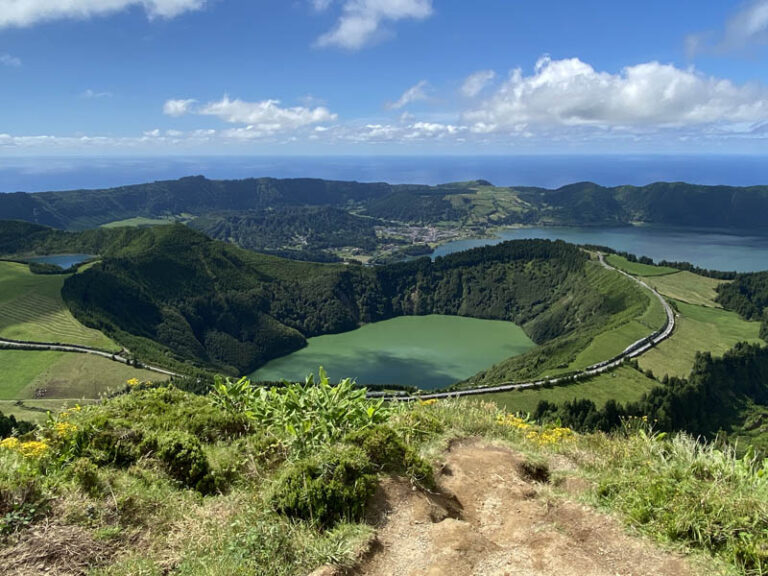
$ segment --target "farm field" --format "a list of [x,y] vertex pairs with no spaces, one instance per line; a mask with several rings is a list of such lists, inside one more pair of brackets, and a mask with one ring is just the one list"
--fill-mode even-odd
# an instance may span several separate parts
[[484,396],[483,400],[491,401],[511,412],[533,412],[536,408],[540,401],[544,400],[555,403],[560,403],[577,399],[591,399],[600,409],[607,401],[612,399],[622,403],[637,401],[645,393],[658,386],[657,382],[647,377],[641,372],[629,366],[623,366],[613,371],[603,374],[589,381],[558,387],[513,391]]
[[691,304],[710,307],[722,308],[715,300],[717,295],[716,288],[725,281],[706,277],[686,271],[680,271],[676,273],[660,276],[645,276],[643,280],[666,297]]
[[755,343],[764,343],[759,337],[760,323],[746,321],[734,312],[676,301],[679,313],[676,330],[670,338],[639,358],[639,365],[643,370],[650,369],[658,377],[668,376],[687,377],[693,367],[696,351],[710,352],[715,356],[720,356],[739,342],[744,341]]
[[135,378],[142,380],[164,381],[168,377],[151,372],[137,369],[114,362],[108,359],[86,354],[45,351],[0,350],[0,366],[4,367],[0,383],[0,400],[88,398],[96,398],[105,391],[121,387],[128,379]]
[[609,264],[623,271],[636,276],[661,276],[669,274],[674,274],[679,271],[674,268],[644,264],[636,262],[631,262],[625,258],[616,254],[609,254],[604,258]]
[[0,262],[0,337],[7,339],[82,345],[112,351],[119,351],[120,347],[100,332],[84,326],[74,318],[67,308],[60,294],[66,275],[36,275],[31,273],[27,265],[8,262]]

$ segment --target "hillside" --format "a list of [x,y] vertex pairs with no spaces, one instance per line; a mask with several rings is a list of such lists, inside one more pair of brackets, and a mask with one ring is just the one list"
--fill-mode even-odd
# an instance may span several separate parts
[[612,274],[597,271],[580,249],[561,242],[521,241],[473,250],[444,258],[377,267],[310,264],[253,253],[208,238],[181,225],[146,229],[119,252],[65,282],[62,295],[78,320],[102,330],[147,360],[187,362],[237,373],[251,371],[268,360],[301,348],[309,337],[351,330],[364,323],[407,315],[443,314],[512,321],[521,325],[533,340],[542,345],[588,329],[595,331],[621,313],[625,322],[646,309],[649,298],[628,281],[618,281],[624,288],[609,294],[594,287]]

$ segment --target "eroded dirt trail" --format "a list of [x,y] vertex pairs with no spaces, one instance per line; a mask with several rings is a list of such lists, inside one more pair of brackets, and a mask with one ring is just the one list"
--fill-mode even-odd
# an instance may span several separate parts
[[374,507],[380,529],[372,554],[356,573],[363,576],[688,576],[696,574],[683,557],[660,551],[643,539],[630,537],[616,520],[581,505],[559,499],[555,501],[538,492],[543,486],[524,477],[521,459],[509,450],[477,441],[455,443],[448,453],[438,481],[442,493],[453,495],[433,497],[412,490],[407,483],[390,479],[383,484]]

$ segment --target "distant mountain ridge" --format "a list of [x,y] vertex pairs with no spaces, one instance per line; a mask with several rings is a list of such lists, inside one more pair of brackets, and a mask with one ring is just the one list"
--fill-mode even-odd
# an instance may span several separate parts
[[[256,178],[240,180],[210,180],[200,175],[173,180],[98,190],[0,194],[0,219],[26,221],[62,229],[80,230],[135,217],[158,218],[186,214],[192,218],[227,212],[255,212],[284,207],[309,206],[329,206],[381,219],[408,223],[431,224],[440,222],[506,224],[581,225],[621,225],[638,222],[683,226],[727,228],[768,228],[768,186],[734,187],[659,182],[643,186],[604,187],[590,182],[573,183],[554,190],[531,187],[494,187],[482,180],[435,186],[348,182],[313,179],[288,179]],[[488,209],[489,198],[494,208]]]

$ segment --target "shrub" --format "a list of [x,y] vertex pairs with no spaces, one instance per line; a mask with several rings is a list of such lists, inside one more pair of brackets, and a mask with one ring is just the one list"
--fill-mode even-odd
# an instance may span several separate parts
[[90,495],[95,496],[101,494],[103,487],[99,474],[98,468],[89,458],[80,458],[73,463],[71,471],[72,475],[83,490]]
[[212,492],[215,487],[215,483],[210,465],[199,440],[186,432],[174,431],[159,435],[145,443],[143,447],[145,449],[152,447],[156,452],[157,457],[164,462],[169,475],[186,486],[195,489],[204,494]]
[[356,521],[362,518],[368,500],[374,492],[377,481],[370,462],[364,451],[355,447],[345,446],[334,451],[327,450],[315,457],[304,458],[288,465],[278,479],[271,496],[272,505],[276,511],[292,518],[307,520],[324,529],[331,528],[341,521]]
[[128,421],[120,419],[111,419],[109,413],[99,412],[92,415],[87,421],[85,425],[79,428],[74,440],[74,455],[87,457],[99,465],[113,464],[123,466],[133,463],[140,455],[139,446],[144,438],[143,432],[132,427]]
[[415,482],[429,489],[434,489],[435,485],[432,467],[415,452],[412,448],[407,446],[393,429],[384,425],[380,425],[352,433],[345,438],[348,443],[358,446],[363,450],[370,461],[379,471],[403,474],[407,475]]

